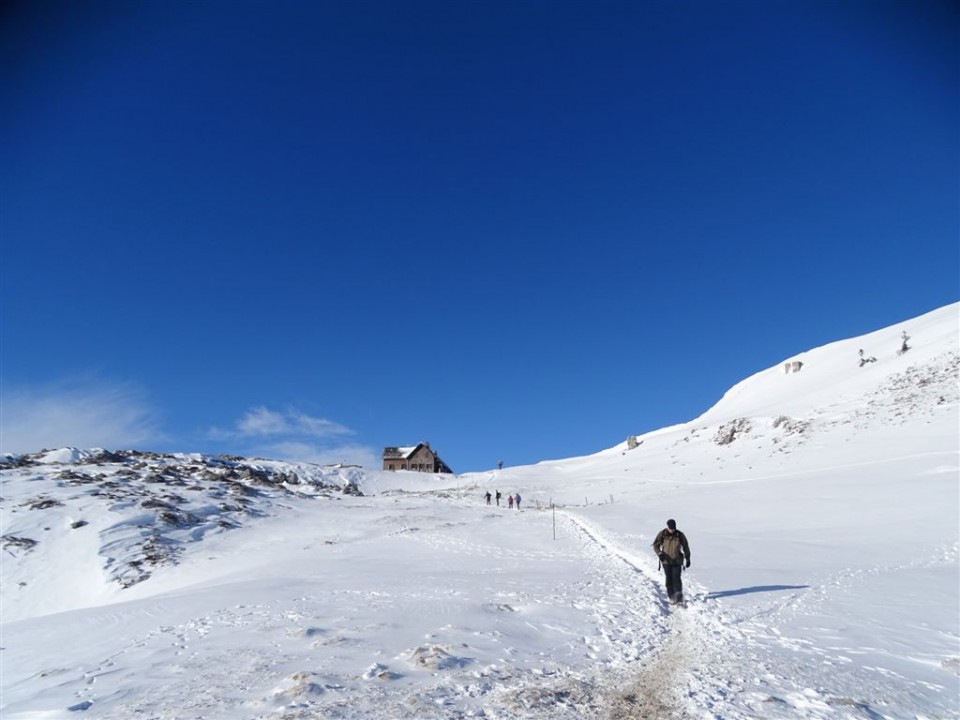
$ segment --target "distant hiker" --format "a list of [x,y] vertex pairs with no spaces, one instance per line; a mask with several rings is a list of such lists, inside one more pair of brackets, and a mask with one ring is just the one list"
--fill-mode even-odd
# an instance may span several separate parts
[[910,346],[908,345],[908,341],[910,337],[904,330],[901,335],[902,341],[901,349],[897,353],[898,355],[902,355],[910,349]]
[[491,505],[491,494],[488,490],[484,495],[486,502],[487,506]]
[[503,465],[503,460],[501,459],[500,458],[497,462],[498,470],[501,470]]
[[516,493],[514,500],[515,498],[516,509],[519,510],[520,508],[521,497],[519,493]]
[[512,494],[508,496],[508,505],[509,509],[512,509],[514,505],[514,498]]
[[683,596],[681,574],[684,563],[686,568],[690,568],[690,551],[687,539],[683,532],[677,530],[675,519],[669,519],[666,524],[666,528],[659,532],[652,544],[654,551],[658,556],[661,565],[665,573],[666,589],[670,604],[683,604]]
[[499,507],[500,502],[502,495],[501,493],[498,489],[495,494],[496,505]]

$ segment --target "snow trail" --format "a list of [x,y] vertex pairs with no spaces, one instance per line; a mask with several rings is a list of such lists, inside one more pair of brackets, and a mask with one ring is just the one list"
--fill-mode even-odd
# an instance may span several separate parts
[[732,693],[741,690],[739,682],[731,682],[721,659],[735,642],[743,642],[743,636],[727,626],[716,603],[705,604],[706,592],[685,573],[684,582],[688,605],[683,608],[667,606],[661,575],[651,562],[621,547],[582,516],[565,509],[559,513],[571,522],[583,536],[616,564],[610,569],[611,582],[621,594],[632,592],[636,609],[635,614],[611,618],[601,615],[600,621],[626,622],[619,636],[645,637],[645,645],[641,648],[626,645],[616,636],[609,637],[612,644],[620,646],[622,661],[612,664],[614,679],[606,693],[604,717],[631,720],[685,720],[689,718],[716,717],[713,713]]
[[[842,674],[843,658],[809,644],[804,638],[782,635],[777,628],[783,612],[796,612],[797,606],[816,601],[824,594],[822,589],[811,594],[773,602],[767,607],[756,608],[747,616],[726,613],[719,599],[685,574],[686,609],[667,606],[662,588],[663,582],[653,563],[624,548],[580,515],[565,509],[557,511],[584,537],[586,550],[592,545],[607,561],[611,595],[634,590],[634,601],[644,610],[611,618],[600,607],[597,625],[622,624],[618,634],[601,631],[621,657],[598,668],[597,686],[605,689],[596,702],[603,708],[600,716],[608,720],[754,720],[759,717],[775,720],[875,720],[916,717],[882,710],[893,699],[899,707],[910,707],[912,690],[888,672],[877,669],[877,679],[851,687]],[[948,547],[937,563],[950,562],[955,556],[955,548]],[[645,637],[646,645],[623,643],[623,636]]]

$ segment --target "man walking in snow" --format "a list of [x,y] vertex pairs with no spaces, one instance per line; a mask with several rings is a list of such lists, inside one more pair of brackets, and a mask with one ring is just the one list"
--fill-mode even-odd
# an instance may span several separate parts
[[684,563],[686,568],[690,568],[690,550],[686,536],[676,528],[676,522],[673,518],[666,522],[667,527],[659,532],[652,544],[654,551],[658,556],[661,565],[665,573],[666,591],[671,604],[683,604],[683,598],[681,574]]

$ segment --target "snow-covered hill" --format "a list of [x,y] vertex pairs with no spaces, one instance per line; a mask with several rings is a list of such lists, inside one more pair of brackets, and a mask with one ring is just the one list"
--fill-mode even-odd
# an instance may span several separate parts
[[[960,718],[960,396],[960,305],[951,305],[902,324],[807,351],[742,381],[699,418],[635,438],[593,455],[463,476],[435,476],[192,455],[67,450],[6,458],[2,468],[2,717],[7,718],[683,718]],[[690,606],[670,612],[649,544],[667,517],[675,517],[692,542],[693,565],[684,578]],[[482,493],[498,489],[524,497],[520,511],[483,504]]]
[[[149,579],[156,568],[176,563],[186,548],[210,535],[242,527],[247,519],[278,511],[298,498],[333,499],[344,493],[358,495],[359,468],[324,468],[308,465],[196,455],[167,455],[130,451],[110,452],[100,449],[81,451],[72,448],[6,458],[4,474],[3,580],[19,589],[4,595],[4,621],[68,610],[123,597],[116,592]],[[71,587],[70,594],[60,591],[64,585]],[[56,566],[55,576],[44,571]]]

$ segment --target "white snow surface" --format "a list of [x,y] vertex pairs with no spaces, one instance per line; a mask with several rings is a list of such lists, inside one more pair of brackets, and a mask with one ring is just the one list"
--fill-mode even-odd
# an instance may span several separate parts
[[[460,476],[378,471],[220,457],[68,449],[0,459],[2,470],[1,714],[4,720],[390,718],[944,719],[960,717],[960,429],[958,304],[951,305],[905,323],[786,358],[804,362],[799,373],[784,373],[782,363],[742,381],[701,417],[588,456]],[[671,516],[691,543],[693,566],[684,573],[686,608],[667,605],[651,541]],[[521,510],[485,505],[482,495],[497,490],[523,496]],[[911,349],[898,355],[904,330]],[[877,361],[860,365],[858,350]]]

